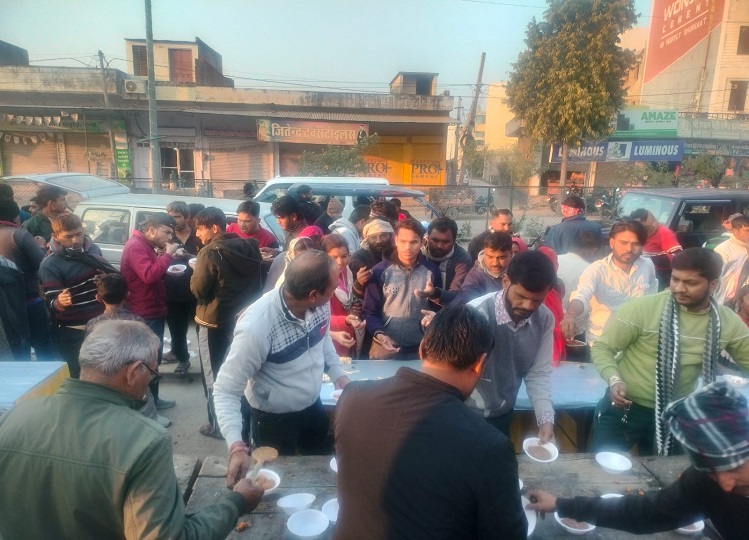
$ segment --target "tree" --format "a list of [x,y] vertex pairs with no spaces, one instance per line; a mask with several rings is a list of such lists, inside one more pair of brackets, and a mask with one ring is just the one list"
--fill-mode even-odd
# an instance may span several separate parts
[[462,165],[465,171],[465,176],[469,178],[483,178],[484,173],[485,161],[489,151],[483,146],[479,146],[472,138],[467,141],[463,150]]
[[634,60],[634,52],[620,48],[619,36],[634,25],[637,19],[633,0],[547,0],[549,7],[542,23],[532,19],[526,33],[527,50],[521,52],[510,74],[507,91],[510,106],[523,122],[523,132],[536,142],[561,142],[563,147],[560,184],[564,185],[566,178],[568,148],[585,140],[602,138],[610,132],[610,125],[617,112],[624,104],[626,75]]
[[725,173],[725,163],[722,157],[709,154],[701,154],[686,159],[683,163],[682,174],[687,177],[693,176],[695,181],[708,180],[713,187],[718,187]]
[[377,134],[373,135],[363,139],[353,146],[327,146],[319,151],[305,151],[300,155],[298,175],[303,176],[327,176],[340,177],[358,175],[366,175],[369,171],[369,167],[363,156],[366,152],[378,144],[379,138]]
[[501,187],[509,187],[519,185],[526,185],[530,177],[538,173],[533,161],[528,154],[522,151],[515,145],[510,145],[491,151],[489,158],[495,167],[498,174],[498,178],[497,185]]

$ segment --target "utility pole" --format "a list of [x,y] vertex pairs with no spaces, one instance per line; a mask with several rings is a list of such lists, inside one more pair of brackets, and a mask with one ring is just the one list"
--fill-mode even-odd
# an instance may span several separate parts
[[151,154],[151,165],[152,171],[153,193],[156,194],[161,193],[161,169],[160,150],[158,132],[157,110],[155,80],[155,67],[154,62],[153,39],[151,4],[151,0],[145,0],[146,37],[148,79],[147,87],[149,126],[149,139]]
[[458,96],[458,102],[456,119],[455,136],[453,158],[453,164],[450,181],[453,185],[457,185],[458,181],[458,176],[460,152],[460,136],[461,124],[462,102],[462,97]]
[[[475,91],[470,110],[461,139],[461,151],[464,151],[469,139],[473,139],[473,133],[475,125],[475,121],[482,83],[482,77],[486,53],[482,52]],[[457,184],[462,186],[465,170],[461,159],[461,165],[458,173]]]
[[99,49],[98,54],[103,83],[104,103],[107,119],[110,147],[112,154],[112,165],[110,169],[110,177],[117,178],[117,170],[116,161],[115,144],[112,126],[107,86],[107,72],[104,66],[104,53]]

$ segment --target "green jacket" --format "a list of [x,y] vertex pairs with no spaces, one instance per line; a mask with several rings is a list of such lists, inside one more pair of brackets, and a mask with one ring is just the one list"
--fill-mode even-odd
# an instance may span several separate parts
[[48,242],[50,242],[52,231],[51,221],[40,212],[39,212],[24,222],[20,227],[26,230],[34,236],[41,236]]
[[[591,359],[604,380],[608,382],[611,375],[620,375],[627,387],[627,397],[640,405],[651,408],[655,407],[655,378],[660,322],[670,291],[666,290],[660,293],[630,300],[619,309],[609,320],[601,337],[594,344],[591,350]],[[694,313],[682,308],[680,312],[680,359],[679,380],[674,399],[685,396],[695,390],[701,372],[703,355],[710,313]],[[749,329],[737,315],[725,306],[719,306],[719,314],[721,326],[720,344],[744,370],[749,371]]]
[[224,539],[245,509],[244,499],[238,493],[229,493],[226,498],[194,515],[187,516],[175,474],[170,437],[161,426],[136,411],[142,403],[103,386],[69,378],[54,396],[23,401],[0,418],[0,537],[9,540],[20,538],[39,539],[70,538],[81,539]]

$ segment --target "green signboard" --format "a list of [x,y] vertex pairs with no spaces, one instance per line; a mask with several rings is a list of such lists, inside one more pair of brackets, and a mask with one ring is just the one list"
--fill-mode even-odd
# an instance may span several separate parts
[[610,138],[641,139],[673,138],[677,136],[678,122],[678,115],[675,109],[626,108],[617,114],[613,132]]

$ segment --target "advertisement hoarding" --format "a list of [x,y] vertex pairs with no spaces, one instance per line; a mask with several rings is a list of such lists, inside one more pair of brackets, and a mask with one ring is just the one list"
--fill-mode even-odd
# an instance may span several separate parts
[[645,85],[693,48],[721,23],[723,15],[725,0],[653,0],[653,8],[644,77]]
[[[684,141],[676,140],[641,140],[636,141],[611,141],[592,143],[583,143],[580,147],[568,148],[568,161],[580,163],[585,162],[668,161],[681,161],[684,154]],[[560,163],[562,155],[562,145],[558,143],[553,145],[550,163]]]
[[368,124],[323,122],[267,119],[257,119],[257,139],[263,141],[333,145],[356,145],[359,141],[368,137]]
[[677,136],[678,120],[676,109],[625,108],[618,113],[611,138],[673,138]]

